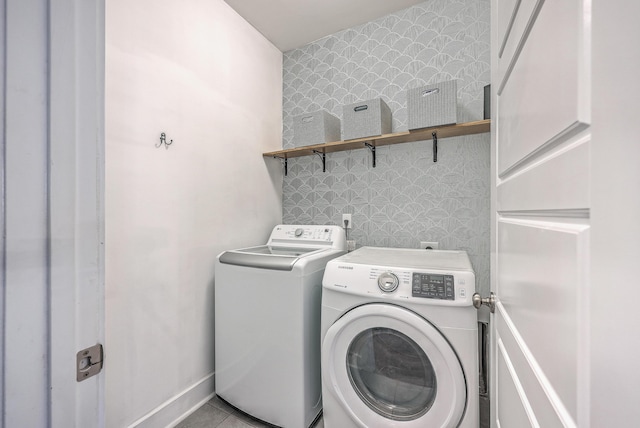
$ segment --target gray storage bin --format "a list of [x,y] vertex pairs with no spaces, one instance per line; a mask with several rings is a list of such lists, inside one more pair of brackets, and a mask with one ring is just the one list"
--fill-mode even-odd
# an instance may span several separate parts
[[409,90],[407,92],[408,124],[408,130],[445,125],[453,124],[457,123],[457,110],[456,106],[457,96],[457,80],[452,80]]
[[326,111],[323,110],[301,115],[294,117],[294,146],[298,147],[325,143],[329,142],[340,141],[341,137],[340,120]]
[[382,99],[378,98],[343,106],[343,140],[348,140],[386,134],[391,133],[392,123],[392,117],[391,110]]

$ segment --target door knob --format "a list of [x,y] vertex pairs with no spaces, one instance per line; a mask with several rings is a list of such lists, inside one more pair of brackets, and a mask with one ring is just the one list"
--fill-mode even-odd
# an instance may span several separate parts
[[484,305],[488,306],[491,313],[495,313],[495,304],[496,300],[495,293],[491,292],[489,297],[482,298],[479,293],[474,293],[472,297],[473,306],[477,309],[480,309],[481,306]]

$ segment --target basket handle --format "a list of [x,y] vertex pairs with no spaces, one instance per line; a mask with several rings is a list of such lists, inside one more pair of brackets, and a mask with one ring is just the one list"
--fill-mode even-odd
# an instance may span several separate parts
[[439,88],[432,88],[434,89],[429,89],[422,91],[422,97],[439,93]]

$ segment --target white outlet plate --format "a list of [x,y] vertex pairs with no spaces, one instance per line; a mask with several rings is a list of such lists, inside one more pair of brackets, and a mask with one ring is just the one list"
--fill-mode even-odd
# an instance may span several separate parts
[[439,243],[434,241],[420,241],[420,245],[419,248],[424,249],[432,249],[436,250],[439,249]]
[[348,213],[344,213],[346,214],[342,214],[342,225],[340,226],[344,227],[345,221],[345,220],[348,221],[348,225],[346,227],[347,229],[351,229],[352,227],[352,214]]

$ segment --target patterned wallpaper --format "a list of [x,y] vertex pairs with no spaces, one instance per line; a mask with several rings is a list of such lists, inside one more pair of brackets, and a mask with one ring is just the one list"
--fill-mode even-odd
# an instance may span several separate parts
[[[441,249],[462,249],[468,251],[477,276],[478,288],[485,293],[489,291],[490,167],[490,134],[440,139],[437,164],[433,162],[431,141],[399,144],[377,148],[376,168],[372,168],[370,151],[366,149],[327,154],[327,172],[323,174],[320,157],[315,156],[290,159],[288,176],[283,179],[283,220],[287,223],[310,224],[341,224],[342,213],[352,213],[353,226],[349,238],[357,240],[357,246],[418,247],[419,241],[439,241]],[[341,118],[343,105],[382,96],[393,112],[393,132],[407,130],[406,90],[450,79],[458,79],[458,122],[483,119],[483,87],[490,82],[490,0],[429,0],[420,4],[357,27],[345,30],[284,54],[283,105],[283,148],[293,148],[293,116],[324,109]]]

